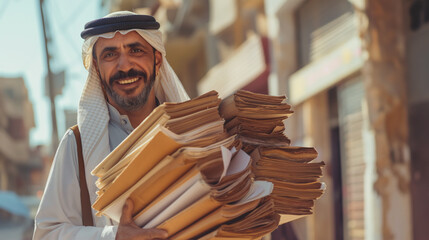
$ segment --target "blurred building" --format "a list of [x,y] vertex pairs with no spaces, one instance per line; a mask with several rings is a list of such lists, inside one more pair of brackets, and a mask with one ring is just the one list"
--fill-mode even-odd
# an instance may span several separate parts
[[[427,205],[428,195],[423,191],[428,188],[427,165],[428,142],[422,139],[429,131],[427,124],[428,116],[422,108],[428,109],[428,97],[429,83],[422,79],[428,79],[429,73],[425,65],[429,48],[423,45],[428,36],[427,25],[429,14],[427,1],[417,1],[351,0],[347,1],[333,0],[320,1],[308,0],[304,1],[271,1],[274,24],[270,24],[273,42],[274,53],[285,52],[293,53],[285,59],[283,54],[273,54],[285,60],[278,62],[278,70],[274,74],[280,87],[285,78],[287,83],[286,90],[296,113],[289,121],[289,136],[301,145],[316,146],[323,160],[328,163],[325,173],[325,180],[329,187],[325,195],[317,204],[315,216],[306,219],[305,225],[307,236],[303,239],[426,239],[429,232],[423,223],[429,213]],[[329,225],[319,224],[325,220],[334,223]],[[273,90],[273,94],[280,93]]]
[[21,195],[27,195],[34,194],[41,189],[43,183],[38,176],[43,170],[43,164],[40,155],[36,149],[31,150],[29,144],[29,131],[34,125],[34,119],[32,105],[28,98],[27,89],[23,78],[0,78],[0,172],[0,190],[6,190],[13,191]]
[[[295,113],[287,123],[286,129],[288,134],[296,145],[315,146],[321,159],[327,163],[324,173],[324,180],[328,186],[324,196],[316,202],[315,215],[294,224],[300,231],[300,239],[382,239],[380,220],[382,213],[381,205],[373,187],[376,176],[374,153],[374,141],[366,111],[364,75],[362,71],[367,57],[360,36],[359,15],[350,1],[338,0],[319,1],[315,0],[306,1],[282,1],[270,4],[269,10],[274,52],[282,52],[288,54],[275,54],[278,59],[276,72],[272,72],[273,81],[279,85],[287,84],[284,88],[273,89],[272,94],[282,94],[286,92],[290,102],[294,107]],[[277,29],[271,26],[280,25]]]
[[429,186],[429,142],[425,138],[429,133],[429,93],[428,43],[429,37],[429,1],[349,0],[163,0],[156,1],[120,0],[105,0],[112,11],[129,10],[154,15],[161,25],[165,40],[168,60],[192,97],[215,88],[223,98],[240,88],[275,95],[287,95],[296,113],[287,122],[286,133],[295,146],[315,146],[319,153],[319,159],[327,163],[323,179],[329,187],[323,197],[317,201],[314,214],[285,226],[272,235],[272,239],[336,239],[426,239],[429,233],[425,220],[429,214],[429,194],[427,190]]
[[77,110],[73,109],[66,109],[64,110],[65,124],[65,129],[67,129],[77,124]]
[[429,192],[426,190],[429,189],[429,142],[427,138],[429,135],[429,128],[427,124],[429,123],[429,69],[428,65],[429,61],[429,49],[428,45],[429,39],[429,1],[424,1],[413,0],[406,3],[404,12],[408,13],[405,20],[406,24],[406,63],[405,68],[407,69],[406,82],[408,101],[409,139],[411,162],[411,182],[410,186],[412,197],[413,231],[414,239],[425,239],[429,234],[429,229],[426,223],[429,213]]

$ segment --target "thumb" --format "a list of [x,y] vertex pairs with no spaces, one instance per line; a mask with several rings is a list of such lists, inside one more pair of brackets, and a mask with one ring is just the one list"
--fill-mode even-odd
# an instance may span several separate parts
[[132,220],[133,202],[130,198],[128,198],[125,203],[122,210],[122,214],[120,219],[120,223],[123,224],[129,224],[133,222]]

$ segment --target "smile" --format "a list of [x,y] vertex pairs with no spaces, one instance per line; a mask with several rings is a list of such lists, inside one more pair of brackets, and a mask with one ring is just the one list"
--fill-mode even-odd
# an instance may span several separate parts
[[134,78],[122,80],[117,81],[118,83],[122,85],[126,84],[130,84],[136,82],[139,78],[137,77],[135,78]]

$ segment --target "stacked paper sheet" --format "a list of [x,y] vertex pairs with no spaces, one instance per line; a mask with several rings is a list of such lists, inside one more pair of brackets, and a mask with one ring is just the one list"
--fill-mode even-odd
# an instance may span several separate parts
[[223,100],[220,105],[219,110],[220,114],[226,121],[225,128],[229,134],[238,134],[245,145],[245,151],[249,153],[257,146],[272,146],[280,147],[289,146],[290,141],[284,133],[285,129],[284,122],[293,112],[290,105],[285,102],[286,98],[283,96],[271,96],[253,93],[241,90]]

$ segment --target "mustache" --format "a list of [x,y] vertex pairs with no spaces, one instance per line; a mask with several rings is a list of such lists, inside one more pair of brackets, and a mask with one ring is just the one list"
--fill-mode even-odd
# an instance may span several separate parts
[[119,71],[112,76],[111,76],[109,80],[109,84],[112,85],[114,81],[123,79],[127,78],[142,77],[143,77],[145,84],[147,81],[147,75],[145,72],[133,69],[131,69],[127,72],[121,71]]

